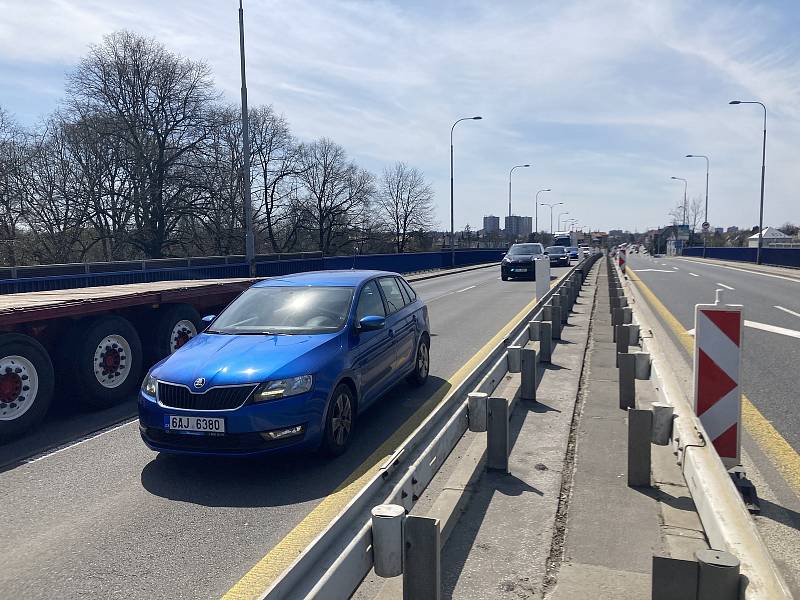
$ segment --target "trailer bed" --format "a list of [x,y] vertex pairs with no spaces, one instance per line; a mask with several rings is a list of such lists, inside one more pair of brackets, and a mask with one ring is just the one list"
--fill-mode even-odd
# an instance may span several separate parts
[[217,279],[164,281],[107,286],[0,295],[0,327],[35,321],[77,316],[140,305],[154,305],[192,300],[200,298],[209,305],[228,301],[232,295],[241,292],[258,280],[253,278],[237,278],[233,279]]

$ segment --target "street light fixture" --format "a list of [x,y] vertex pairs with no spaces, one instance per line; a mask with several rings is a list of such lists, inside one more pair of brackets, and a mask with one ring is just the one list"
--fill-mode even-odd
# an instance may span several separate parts
[[[704,155],[699,155],[687,154],[687,158],[705,158],[707,168],[706,173],[706,186],[705,199],[704,224],[708,222],[708,200],[709,178],[710,162],[708,156]],[[703,242],[703,258],[706,258],[707,238],[708,234],[704,227]]]
[[512,175],[513,171],[517,168],[527,168],[531,166],[530,164],[525,164],[521,165],[517,165],[511,168],[509,172],[509,209],[508,216],[511,217],[512,215]]
[[683,221],[682,225],[686,225],[686,221],[687,215],[686,217],[687,207],[687,197],[688,181],[683,178],[672,176],[671,179],[675,180],[679,180],[684,182],[684,192],[683,215]]
[[454,191],[453,160],[453,135],[455,126],[461,121],[470,120],[481,120],[482,116],[474,116],[472,117],[467,117],[456,120],[451,127],[450,146],[450,217],[451,225],[450,229],[451,247],[451,265],[455,267],[455,246],[454,223]]
[[240,0],[238,12],[239,22],[240,60],[241,80],[241,113],[243,144],[243,164],[242,173],[243,195],[243,209],[245,224],[245,252],[250,276],[255,277],[255,249],[252,213],[252,202],[250,180],[250,152],[249,129],[249,115],[247,98],[244,28],[244,20],[242,0]]
[[564,215],[568,215],[569,213],[569,211],[565,211],[558,214],[557,223],[559,231],[561,231],[561,226],[562,228],[561,221],[561,217]]
[[539,198],[539,194],[552,191],[549,187],[548,189],[544,189],[537,191],[536,195],[535,208],[535,226],[534,233],[538,235],[538,214]]
[[542,206],[546,206],[550,207],[550,233],[552,236],[553,232],[553,225],[552,220],[553,214],[553,207],[555,206],[562,205],[565,203],[563,202],[559,202],[555,203],[541,203]]
[[763,242],[763,220],[764,198],[765,176],[765,158],[766,148],[767,126],[767,110],[765,105],[758,101],[743,101],[735,100],[728,103],[732,105],[745,104],[758,104],[764,109],[763,134],[762,157],[760,201],[759,218],[758,246],[757,251],[756,263],[760,265],[762,261],[761,257]]

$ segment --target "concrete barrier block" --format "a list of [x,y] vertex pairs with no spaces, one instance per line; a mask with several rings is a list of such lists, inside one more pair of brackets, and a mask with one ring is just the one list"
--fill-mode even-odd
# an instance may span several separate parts
[[619,408],[624,410],[635,407],[635,357],[633,354],[626,353],[622,354],[618,354],[619,374]]
[[517,345],[513,345],[508,347],[507,352],[507,368],[510,373],[520,373],[520,354],[522,347]]
[[629,486],[636,487],[649,487],[651,483],[650,477],[651,465],[652,411],[645,409],[638,409],[630,408],[628,412],[628,434],[627,481]]
[[653,556],[652,573],[651,600],[697,600],[698,565],[697,561],[677,559],[663,556]]
[[441,567],[440,563],[441,551],[440,526],[439,520],[421,516],[409,515],[405,518],[404,537],[403,600],[416,600],[420,598],[429,598],[433,600],[441,600]]
[[521,377],[520,398],[523,400],[536,400],[537,376],[537,362],[536,351],[532,348],[527,347],[522,349],[521,354]]
[[708,549],[697,551],[695,555],[698,563],[698,583],[697,600],[738,600],[740,584],[740,562],[733,554],[719,550]]
[[468,395],[468,426],[470,431],[475,432],[485,432],[487,428],[487,412],[488,394],[480,392],[470,392]]
[[509,439],[509,408],[508,399],[501,397],[489,397],[488,402],[487,435],[487,469],[508,473]]

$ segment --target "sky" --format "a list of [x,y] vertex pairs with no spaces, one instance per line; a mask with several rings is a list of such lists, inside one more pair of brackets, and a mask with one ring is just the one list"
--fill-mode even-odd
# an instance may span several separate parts
[[[686,153],[710,156],[709,220],[713,226],[755,226],[758,222],[763,111],[758,105],[728,106],[730,99],[762,101],[769,108],[764,226],[800,221],[800,35],[800,4],[793,0],[763,2],[652,0],[458,1],[244,0],[249,104],[270,104],[287,118],[296,137],[304,141],[326,136],[341,144],[357,163],[377,174],[399,159],[423,171],[435,191],[437,225],[449,228],[449,135],[455,119],[481,114],[483,120],[459,122],[454,134],[455,228],[481,228],[483,214],[507,214],[509,170],[517,163],[534,165],[513,171],[513,214],[533,215],[536,190],[551,188],[540,201],[565,203],[554,210],[595,230],[641,230],[669,223],[668,211],[683,199],[683,184],[670,176],[687,178],[689,198],[705,195],[705,160],[685,158]],[[126,29],[152,36],[182,55],[208,63],[225,101],[239,102],[238,3],[234,0],[0,0],[0,105],[24,125],[34,126],[62,102],[65,78],[91,46],[115,30]],[[550,208],[539,207],[539,229],[549,228]]]

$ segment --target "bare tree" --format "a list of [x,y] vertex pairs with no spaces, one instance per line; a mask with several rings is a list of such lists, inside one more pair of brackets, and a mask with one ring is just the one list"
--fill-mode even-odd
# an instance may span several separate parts
[[25,134],[2,107],[0,107],[0,256],[5,264],[15,267],[19,259],[20,249],[18,249],[20,225],[23,221],[25,205],[23,199],[23,170],[29,159],[30,151]]
[[678,203],[670,210],[668,214],[671,219],[673,225],[685,224],[689,226],[690,231],[693,232],[702,224],[704,205],[704,200],[699,196],[687,200],[685,208],[683,202]]
[[305,194],[301,206],[303,227],[315,236],[318,250],[328,255],[352,242],[349,235],[357,226],[364,211],[368,210],[370,201],[374,193],[373,176],[349,161],[343,148],[331,140],[323,138],[301,148],[301,173],[299,177]]
[[200,146],[208,137],[210,127],[206,112],[216,96],[207,66],[171,53],[160,42],[125,31],[119,31],[105,37],[103,43],[91,47],[88,55],[69,76],[67,89],[70,106],[83,118],[104,114],[108,128],[103,134],[119,137],[128,146],[131,158],[131,201],[135,209],[130,241],[149,257],[159,258],[177,241],[171,235],[176,226],[195,211],[198,195],[189,177],[190,167]]
[[406,251],[410,235],[415,230],[429,230],[433,222],[433,192],[431,186],[426,182],[423,174],[415,168],[411,168],[405,162],[397,162],[394,166],[384,169],[375,203],[380,221],[392,233],[396,252],[401,253]]

